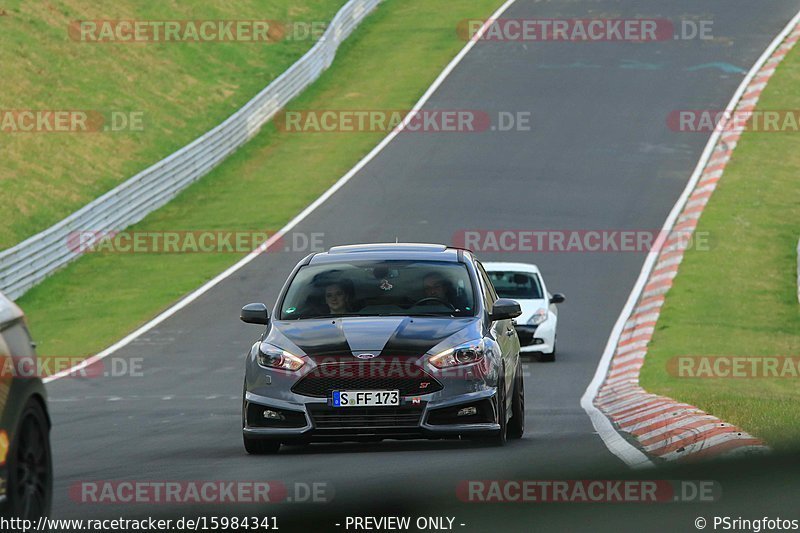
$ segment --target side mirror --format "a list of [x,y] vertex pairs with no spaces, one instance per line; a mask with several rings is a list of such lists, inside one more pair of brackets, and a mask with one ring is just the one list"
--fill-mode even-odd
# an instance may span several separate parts
[[554,293],[548,301],[552,304],[558,304],[562,303],[566,301],[566,299],[564,295],[560,293]]
[[516,318],[522,314],[522,311],[519,303],[513,300],[501,298],[494,303],[492,312],[489,318],[493,321],[503,320]]
[[261,303],[251,303],[243,307],[241,311],[240,318],[243,322],[253,324],[260,324],[265,325],[269,323],[269,312],[265,304]]

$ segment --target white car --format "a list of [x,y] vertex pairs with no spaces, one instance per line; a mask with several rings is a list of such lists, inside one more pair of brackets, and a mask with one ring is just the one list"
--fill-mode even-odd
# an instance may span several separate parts
[[538,267],[532,264],[501,262],[487,262],[482,264],[489,275],[499,297],[512,299],[519,302],[523,312],[516,320],[515,326],[523,353],[538,353],[542,361],[555,361],[556,350],[558,310],[556,305],[565,301],[564,294],[549,294]]

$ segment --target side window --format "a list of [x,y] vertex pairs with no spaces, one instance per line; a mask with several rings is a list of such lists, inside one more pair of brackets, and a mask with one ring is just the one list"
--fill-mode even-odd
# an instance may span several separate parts
[[482,265],[478,262],[476,262],[480,276],[483,289],[484,297],[488,311],[491,313],[494,303],[498,298],[494,288]]

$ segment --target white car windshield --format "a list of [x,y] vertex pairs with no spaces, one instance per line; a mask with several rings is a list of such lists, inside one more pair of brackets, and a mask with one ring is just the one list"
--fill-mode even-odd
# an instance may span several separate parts
[[536,273],[509,271],[490,271],[488,274],[494,286],[497,293],[501,298],[520,299],[543,299],[543,293],[538,275]]

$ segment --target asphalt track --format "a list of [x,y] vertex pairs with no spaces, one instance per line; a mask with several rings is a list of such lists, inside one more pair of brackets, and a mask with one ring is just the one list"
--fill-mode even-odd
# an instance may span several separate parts
[[[750,66],[799,8],[797,0],[551,1],[518,0],[503,18],[661,17],[676,20],[691,17],[714,20],[714,40],[651,43],[479,42],[425,105],[428,109],[473,109],[489,111],[531,111],[532,132],[403,133],[293,231],[300,233],[324,232],[325,245],[383,241],[449,242],[464,229],[658,230],[683,189],[709,135],[672,132],[665,123],[669,112],[676,109],[723,109]],[[565,292],[569,301],[561,307],[558,361],[554,364],[526,363],[527,435],[499,450],[455,442],[387,442],[371,444],[328,444],[286,448],[276,457],[247,457],[241,445],[240,414],[244,354],[260,330],[238,322],[239,307],[254,300],[272,304],[288,272],[305,253],[265,253],[186,308],[114,355],[142,359],[143,376],[81,380],[66,378],[49,384],[55,460],[54,517],[123,515],[150,511],[141,505],[79,505],[69,497],[69,488],[86,480],[235,480],[328,481],[338,503],[365,497],[374,504],[386,489],[447,497],[461,478],[492,478],[505,467],[540,476],[623,468],[595,433],[579,401],[596,368],[613,325],[640,271],[645,253],[483,253],[480,259],[535,262],[542,268],[551,291]],[[741,73],[727,72],[712,62],[739,66]]]

